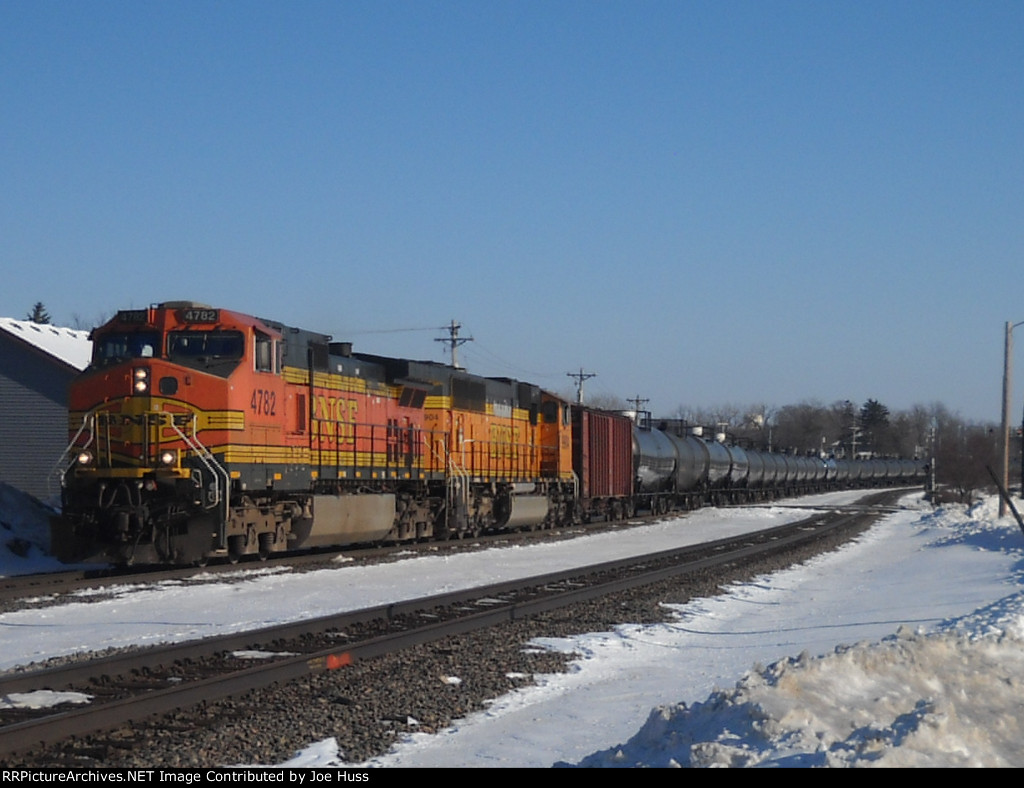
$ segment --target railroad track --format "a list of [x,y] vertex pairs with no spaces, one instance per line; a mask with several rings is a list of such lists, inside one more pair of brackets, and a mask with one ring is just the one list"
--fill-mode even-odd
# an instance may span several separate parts
[[[43,748],[68,738],[88,735],[142,719],[333,669],[449,636],[521,619],[631,588],[749,560],[772,551],[784,551],[829,536],[840,529],[863,529],[886,507],[879,501],[846,509],[831,506],[802,521],[755,533],[696,546],[475,589],[201,641],[121,654],[44,670],[0,676],[0,697],[40,690],[73,690],[92,696],[89,705],[69,710],[61,707],[46,712],[0,711],[0,765],[22,752]],[[246,659],[254,654],[263,658],[256,665]]]
[[[471,543],[464,541],[430,541],[379,546],[359,546],[313,552],[280,555],[263,561],[255,559],[234,563],[214,563],[201,567],[114,567],[104,566],[41,574],[0,577],[0,610],[14,609],[20,600],[35,598],[37,605],[58,600],[61,595],[129,582],[157,583],[168,580],[184,580],[200,574],[213,577],[262,566],[283,566],[300,570],[313,569],[329,566],[340,555],[368,562],[388,560],[397,556],[405,557],[410,553],[433,553],[471,549]],[[621,528],[662,519],[667,515],[640,514],[623,521],[611,523],[595,522],[559,529],[486,534],[473,538],[472,544],[490,548],[506,543],[569,538],[611,527]],[[878,511],[877,504],[865,503],[834,507],[800,503],[799,499],[782,499],[765,502],[730,505],[721,508],[792,508],[813,511],[830,508],[852,511],[859,506]],[[666,516],[683,517],[687,513],[680,511]]]
[[[224,562],[192,567],[100,567],[30,575],[17,575],[0,578],[0,610],[15,609],[21,600],[34,599],[36,605],[50,603],[65,594],[131,582],[159,583],[164,581],[190,579],[200,575],[213,578],[254,568],[279,566],[302,571],[330,566],[340,556],[364,562],[386,561],[419,553],[432,554],[498,546],[508,543],[571,538],[612,526],[620,528],[628,525],[624,520],[613,523],[596,522],[558,529],[485,534],[468,541],[434,541],[401,543],[379,546],[363,545],[275,556],[265,560],[251,559],[234,563]],[[641,525],[661,517],[650,515],[639,515],[628,520],[629,525]]]

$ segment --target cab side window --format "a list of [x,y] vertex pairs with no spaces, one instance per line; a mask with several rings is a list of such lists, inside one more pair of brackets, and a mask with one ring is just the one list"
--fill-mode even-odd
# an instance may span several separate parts
[[259,331],[255,331],[255,354],[254,359],[256,371],[276,373],[278,371],[277,356],[275,349],[275,343],[271,337]]

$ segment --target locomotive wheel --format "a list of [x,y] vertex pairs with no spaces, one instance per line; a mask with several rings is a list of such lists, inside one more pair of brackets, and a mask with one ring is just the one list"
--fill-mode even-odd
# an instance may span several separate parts
[[228,537],[227,543],[228,549],[228,559],[231,564],[237,564],[244,553],[246,540],[244,535],[234,535]]
[[259,560],[264,561],[268,559],[269,555],[273,552],[272,547],[274,534],[268,533],[261,533],[258,538],[259,544],[258,554]]

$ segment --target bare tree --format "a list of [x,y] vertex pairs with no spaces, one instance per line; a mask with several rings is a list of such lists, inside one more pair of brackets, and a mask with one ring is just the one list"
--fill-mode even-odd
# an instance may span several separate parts
[[587,397],[584,404],[588,407],[596,409],[615,411],[624,411],[630,408],[626,401],[619,397],[608,394],[598,394]]
[[827,409],[818,402],[804,402],[794,405],[785,406],[780,409],[776,420],[775,441],[778,447],[794,453],[803,454],[820,452],[828,441],[828,424]]
[[101,312],[94,320],[90,321],[85,318],[79,313],[73,313],[71,317],[71,327],[77,330],[90,330],[96,326],[100,326],[107,322],[109,318],[109,314]]
[[972,502],[975,491],[991,487],[991,479],[985,466],[996,467],[999,452],[997,431],[994,426],[960,424],[950,421],[938,437],[936,451],[937,473],[939,483],[952,488],[964,503]]

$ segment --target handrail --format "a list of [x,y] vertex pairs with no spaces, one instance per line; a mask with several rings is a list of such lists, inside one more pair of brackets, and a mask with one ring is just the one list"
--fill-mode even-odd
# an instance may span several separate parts
[[459,499],[462,505],[468,521],[469,505],[469,474],[455,461],[453,453],[449,452],[448,460],[449,470],[449,475],[447,479],[447,485],[449,489],[449,496],[453,498],[452,493],[457,491],[459,495]]
[[95,439],[95,427],[89,427],[89,438],[83,446],[79,447],[75,445],[87,425],[95,420],[95,413],[99,406],[96,407],[83,416],[82,423],[78,430],[47,475],[47,484],[48,494],[50,490],[50,481],[59,472],[61,489],[65,486],[66,473],[71,469],[70,465],[62,470],[59,470],[74,448],[80,451],[90,448]]
[[[196,434],[196,415],[192,413],[192,436],[190,437],[179,428],[171,414],[161,414],[163,416],[172,416],[166,420],[181,439],[196,455],[205,466],[215,480],[214,492],[216,496],[209,506],[203,501],[204,508],[211,509],[223,503],[223,515],[219,524],[220,546],[226,546],[226,528],[230,514],[230,501],[228,493],[230,485],[230,476],[227,471],[216,459],[212,452],[200,442]],[[223,492],[220,487],[220,475],[224,478]]]

